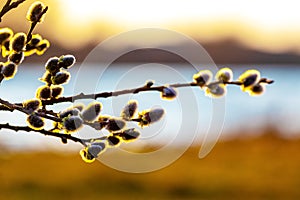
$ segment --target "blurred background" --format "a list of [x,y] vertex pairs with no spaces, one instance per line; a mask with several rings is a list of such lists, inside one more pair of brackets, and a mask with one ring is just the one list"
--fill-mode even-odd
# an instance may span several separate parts
[[[71,69],[72,79],[65,87],[65,95],[72,95],[76,89],[76,78],[80,69],[87,65],[89,70],[84,72],[83,77],[90,77],[97,68],[101,68],[101,62],[88,62],[84,59],[101,42],[117,34],[141,28],[157,28],[168,29],[186,35],[202,45],[219,68],[226,66],[233,68],[235,79],[246,69],[254,68],[260,70],[263,76],[275,80],[274,84],[267,87],[266,93],[259,97],[253,97],[241,92],[238,87],[229,88],[226,98],[224,123],[220,138],[210,154],[199,160],[198,155],[203,136],[210,131],[212,115],[212,102],[199,91],[192,91],[196,96],[197,108],[187,107],[193,116],[198,114],[200,124],[187,124],[192,128],[181,131],[178,126],[182,119],[176,116],[184,106],[177,102],[167,102],[160,100],[159,96],[154,94],[127,96],[120,100],[103,100],[104,112],[108,114],[118,112],[130,97],[139,99],[141,110],[156,105],[166,108],[167,114],[162,122],[142,130],[143,137],[132,146],[132,151],[151,152],[173,139],[185,134],[198,131],[191,147],[176,161],[169,166],[157,171],[145,174],[131,174],[117,171],[99,162],[85,165],[78,153],[82,146],[70,142],[66,145],[61,144],[60,140],[33,133],[13,132],[5,130],[0,130],[0,199],[51,199],[55,198],[68,199],[96,199],[100,198],[119,199],[229,199],[237,198],[250,199],[296,199],[300,197],[299,187],[300,183],[300,157],[296,155],[300,149],[300,111],[300,42],[300,14],[298,10],[299,4],[297,0],[275,1],[239,1],[235,0],[221,1],[200,1],[194,0],[178,1],[96,0],[81,1],[77,0],[43,0],[44,4],[50,6],[44,22],[38,25],[34,32],[40,34],[51,42],[51,46],[43,56],[32,56],[25,60],[14,79],[2,82],[0,89],[1,97],[16,103],[34,97],[36,88],[43,84],[37,80],[44,72],[44,63],[52,56],[72,54],[77,58],[77,65]],[[103,78],[104,86],[95,87],[83,86],[90,92],[126,87],[140,86],[146,79],[155,79],[157,84],[164,84],[170,71],[180,72],[179,76],[175,76],[167,80],[173,83],[190,79],[195,71],[181,58],[173,54],[153,49],[146,49],[127,54],[119,58]],[[30,23],[25,19],[27,10],[33,1],[28,0],[3,17],[0,27],[9,26],[15,32],[27,32]],[[25,116],[17,113],[2,113],[0,115],[0,123],[24,124]],[[186,43],[158,36],[155,41],[162,46],[185,47]],[[113,47],[101,50],[103,59],[117,50]],[[124,41],[117,45],[130,50],[133,44]],[[135,45],[143,45],[143,38],[137,38]],[[125,85],[115,84],[121,79],[127,81]],[[65,104],[54,108],[58,110],[71,105]],[[176,143],[170,150],[179,148],[180,144]],[[183,99],[182,103],[189,106],[188,99]],[[134,67],[143,64],[140,71]],[[0,7],[4,5],[6,1],[1,0]],[[199,60],[199,65],[208,66]],[[179,90],[180,95],[186,91]]]

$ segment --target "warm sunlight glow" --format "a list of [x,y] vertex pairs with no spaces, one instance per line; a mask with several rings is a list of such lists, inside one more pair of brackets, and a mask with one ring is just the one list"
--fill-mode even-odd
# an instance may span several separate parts
[[[180,32],[202,41],[215,40],[221,40],[225,38],[233,38],[249,46],[260,49],[277,52],[291,49],[300,52],[300,45],[294,41],[299,41],[300,29],[300,13],[298,10],[300,6],[300,1],[296,0],[275,1],[271,0],[254,0],[248,1],[232,0],[222,1],[212,0],[208,1],[196,0],[154,0],[150,1],[136,0],[62,0],[60,4],[64,14],[63,21],[68,21],[69,28],[80,29],[90,33],[90,38],[97,34],[96,37],[108,37],[122,32],[146,27],[165,28]],[[79,30],[75,34],[79,35],[83,32]],[[76,37],[76,41],[80,42],[80,37]],[[101,29],[101,34],[95,33]],[[62,26],[66,26],[61,22]]]
[[65,0],[61,2],[69,13],[71,18],[84,21],[93,19],[96,20],[103,18],[115,21],[125,26],[142,25],[146,26],[150,25],[159,26],[163,24],[173,23],[179,20],[188,22],[195,21],[202,21],[229,18],[234,19],[241,19],[261,26],[265,28],[279,28],[279,26],[283,26],[298,25],[300,20],[300,13],[298,9],[300,5],[298,0],[273,1],[267,0],[263,1],[259,0],[246,1],[234,0],[221,1],[213,0],[209,1],[193,0],[178,1],[170,0],[154,0],[150,1],[136,0],[89,0],[85,1],[81,0]]
[[[222,1],[216,0],[150,0],[69,0],[43,0],[44,3],[50,7],[46,18],[43,24],[39,25],[42,34],[59,43],[65,47],[71,48],[80,47],[89,44],[95,44],[107,38],[123,32],[129,31],[142,28],[164,28],[181,33],[193,38],[201,43],[219,41],[226,39],[230,39],[235,40],[249,47],[266,51],[279,52],[287,51],[300,52],[300,13],[298,10],[300,7],[300,0],[294,0],[277,1],[271,0],[253,0],[249,1],[231,0]],[[27,9],[34,0],[29,0],[24,2],[24,6],[19,8],[24,11],[22,13],[11,12],[11,17],[4,20],[2,25],[13,23],[23,31],[28,29],[28,24],[20,20],[20,15],[26,15]],[[174,42],[160,37],[155,42],[167,43]]]

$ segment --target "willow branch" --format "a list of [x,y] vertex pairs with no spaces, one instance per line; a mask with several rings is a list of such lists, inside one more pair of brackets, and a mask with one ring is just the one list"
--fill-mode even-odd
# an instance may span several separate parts
[[[7,108],[6,110],[10,111],[17,110],[28,115],[32,114],[32,112],[30,112],[18,104],[14,104],[9,102],[10,101],[3,100],[1,97],[0,100],[0,104],[2,104],[2,107],[6,107]],[[41,117],[57,122],[61,122],[62,120],[59,118],[54,116],[48,115],[44,112],[42,111],[38,112],[34,112],[35,114],[40,116]]]
[[13,109],[12,109],[4,105],[0,105],[0,111],[8,111],[12,112],[15,110]]
[[[41,113],[54,116],[57,117],[58,117],[58,113],[56,113],[52,110],[40,109],[36,111],[39,113]],[[0,111],[7,111],[12,112],[15,110],[12,108],[8,107],[4,105],[1,105],[0,103]],[[22,106],[22,104],[20,103],[15,103],[14,105],[18,106]]]
[[15,2],[11,3],[11,0],[7,0],[6,4],[5,4],[0,12],[0,22],[2,21],[2,17],[8,12],[13,9],[18,7],[19,5],[25,1],[27,0],[19,0]]
[[104,140],[108,138],[105,136],[104,136],[97,138],[83,139],[75,137],[69,134],[58,133],[43,129],[41,130],[36,130],[31,128],[27,126],[15,126],[8,124],[10,123],[6,123],[4,124],[0,124],[0,130],[2,129],[6,129],[15,131],[16,132],[21,131],[30,132],[34,132],[42,134],[46,136],[50,136],[55,137],[62,139],[70,140],[74,142],[77,142],[85,146],[87,146],[87,143],[89,143],[95,140]]
[[[30,112],[18,104],[14,104],[0,98],[0,104],[2,104],[1,107],[5,108],[1,111],[11,111],[17,110],[28,115],[32,114],[32,112]],[[62,119],[58,117],[58,114],[51,110],[40,109],[33,113],[43,118],[51,120],[55,122],[62,122]],[[97,130],[101,130],[106,124],[107,123],[101,123],[97,122],[91,123],[85,122],[84,124],[89,126]]]
[[27,126],[14,126],[7,123],[5,124],[0,124],[0,130],[3,129],[7,129],[12,130],[16,132],[20,131],[31,132],[37,132],[42,134],[46,136],[50,136],[57,137],[63,139],[71,140],[72,141],[81,143],[82,145],[86,145],[86,142],[92,140],[90,139],[81,139],[73,136],[69,134],[56,133],[51,131],[48,131],[44,129],[40,130],[36,130],[31,128]]
[[[84,99],[91,99],[106,98],[129,94],[136,94],[141,92],[154,91],[162,92],[162,90],[167,86],[158,86],[148,87],[146,84],[145,86],[129,89],[121,90],[113,92],[104,92],[92,94],[87,94],[81,93],[77,95],[66,97],[62,97],[55,99],[46,100],[42,101],[43,106],[44,105],[52,105],[57,103],[70,102],[74,102],[75,100]],[[184,83],[170,84],[169,86],[174,88],[191,87],[199,87],[196,82],[192,82],[188,83]],[[224,82],[216,81],[204,86],[208,87],[212,85],[223,83],[229,85],[239,85],[239,86],[243,84],[242,82],[238,81]],[[272,84],[274,82],[273,80],[269,80],[265,78],[260,79],[260,83]]]
[[[45,100],[41,102],[44,105],[52,105],[58,103],[68,102],[72,102],[79,99],[90,99],[105,98],[128,94],[136,94],[141,92],[154,91],[162,92],[165,86],[155,86],[153,87],[145,85],[145,86],[129,89],[112,92],[104,92],[93,94],[87,94],[81,93],[75,96],[63,97],[56,99]],[[14,104],[4,100],[0,98],[0,111],[11,111],[17,110],[24,113],[28,115],[31,114],[27,110],[23,108],[21,103]],[[59,118],[57,113],[44,109],[40,109],[34,113],[42,117],[51,120],[55,122],[62,122],[62,119]],[[182,83],[172,84],[169,86],[175,88],[188,87],[195,87],[195,86],[199,87],[196,83],[193,82],[189,83]],[[213,85],[222,83],[230,85],[242,85],[242,82],[238,81],[224,82],[216,81],[204,86],[207,87]],[[275,81],[266,79],[267,78],[263,78],[258,82],[262,83],[271,84]],[[90,126],[95,129],[100,129],[99,124],[86,123]]]

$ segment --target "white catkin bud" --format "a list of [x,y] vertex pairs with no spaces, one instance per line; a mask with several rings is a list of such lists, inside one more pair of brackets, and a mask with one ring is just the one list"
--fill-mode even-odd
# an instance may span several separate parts
[[44,126],[44,120],[39,116],[35,114],[32,114],[27,117],[27,122],[30,128],[31,128],[35,130],[41,130]]
[[249,95],[254,96],[258,96],[263,94],[265,90],[265,85],[261,83],[259,83],[257,84],[252,87],[250,87],[252,88],[246,91],[249,93]]
[[8,59],[10,60],[8,61],[15,63],[17,65],[21,64],[23,62],[24,58],[24,54],[21,50],[21,52],[15,52],[9,55]]
[[95,158],[99,157],[98,156],[104,149],[101,145],[97,145],[93,144],[92,145],[87,148],[89,149],[87,149],[89,154],[90,154]]
[[80,155],[83,161],[87,163],[91,163],[95,161],[95,157],[91,154],[88,152],[88,147],[86,147],[80,151]]
[[64,88],[63,87],[59,85],[54,85],[56,86],[51,85],[50,89],[51,87],[51,94],[52,98],[56,98],[60,97],[60,96],[63,92]]
[[206,95],[211,97],[215,97],[216,98],[224,96],[226,93],[226,86],[223,84],[214,84],[209,86],[208,86],[205,91]]
[[127,104],[123,109],[121,112],[120,116],[124,119],[126,120],[130,120],[135,114],[137,109],[137,101],[135,100],[130,100]]
[[130,128],[132,129],[127,129],[121,132],[119,135],[124,141],[129,141],[137,139],[140,135],[140,134],[141,133],[134,128]]
[[67,69],[71,67],[75,64],[76,60],[74,56],[72,55],[64,55],[60,57],[59,60],[59,67],[61,67]]
[[1,72],[5,79],[7,80],[12,79],[15,75],[17,71],[17,65],[15,63],[9,62],[10,63],[6,63],[2,68]]
[[139,113],[139,117],[140,121],[139,124],[141,127],[146,126],[150,124],[158,121],[163,117],[164,113],[164,109],[160,108],[153,108],[155,109],[148,110],[142,111],[144,112]]
[[110,118],[107,123],[106,128],[107,130],[111,132],[118,131],[122,129],[126,126],[126,122],[124,120],[116,118]]
[[56,76],[51,77],[52,84],[56,85],[60,85],[63,84],[68,83],[69,80],[71,76],[69,72],[65,71],[62,71],[58,72],[54,75]]
[[84,121],[92,122],[93,121],[98,117],[102,108],[102,104],[99,102],[92,102],[94,103],[90,103],[82,112],[81,115]]
[[23,105],[24,109],[25,109],[30,112],[33,112],[37,110],[41,105],[41,101],[38,99],[30,99],[32,100],[28,100],[24,102],[23,101]]
[[43,100],[47,100],[47,99],[51,98],[51,88],[49,86],[45,85],[42,85],[44,86],[40,86],[37,90],[36,93],[36,97],[39,99]]
[[66,117],[63,121],[63,125],[68,133],[69,132],[75,131],[82,127],[83,123],[83,120],[78,116],[69,116],[71,117]]
[[16,52],[18,52],[22,51],[25,46],[26,42],[26,39],[27,37],[25,33],[19,32],[21,33],[16,33],[13,37],[10,44],[10,49],[11,49]]
[[119,137],[113,136],[108,136],[107,139],[109,145],[111,146],[115,146],[119,145],[121,141]]
[[4,43],[5,41],[10,40],[13,35],[13,31],[9,28],[0,28],[0,45]]
[[58,65],[59,59],[58,57],[53,57],[49,58],[45,65],[45,69],[51,73],[51,74],[55,75],[59,70],[60,69]]
[[154,108],[156,109],[151,109],[148,113],[149,118],[151,123],[156,122],[160,120],[164,114],[164,109],[160,108]]
[[33,3],[28,10],[26,17],[28,21],[33,22],[31,23],[35,22],[40,22],[43,21],[43,17],[38,21],[38,18],[39,16],[42,12],[45,6],[44,5],[42,2],[37,1]]
[[198,73],[193,75],[193,78],[197,84],[201,87],[205,85],[210,83],[211,80],[213,75],[211,71],[209,70],[200,70]]
[[247,91],[248,89],[252,89],[250,88],[255,85],[259,82],[260,78],[260,72],[257,70],[251,69],[253,70],[248,70],[242,74],[239,78],[239,79],[242,83],[241,88],[243,91]]
[[175,98],[176,98],[177,94],[177,92],[174,88],[167,86],[165,87],[164,87],[161,93],[161,97],[162,99],[171,100]]
[[78,116],[80,112],[77,108],[70,107],[72,108],[69,108],[65,110],[60,112],[59,115],[61,119],[66,118],[64,117],[74,116]]
[[233,73],[231,69],[229,68],[223,68],[219,70],[216,74],[215,79],[222,82],[227,82],[232,81],[233,77]]

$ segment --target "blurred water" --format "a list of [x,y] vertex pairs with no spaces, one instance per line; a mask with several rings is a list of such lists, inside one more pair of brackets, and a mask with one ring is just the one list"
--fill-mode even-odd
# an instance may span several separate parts
[[[233,66],[235,78],[245,70],[251,68],[260,69],[262,76],[275,80],[274,84],[267,87],[266,93],[259,97],[251,97],[247,94],[242,92],[238,87],[232,86],[228,88],[228,93],[225,99],[226,110],[222,137],[228,137],[239,130],[250,130],[252,134],[258,134],[262,128],[270,124],[280,129],[285,137],[298,137],[300,133],[300,109],[300,66],[275,66],[257,65]],[[208,130],[216,124],[210,124],[213,117],[218,115],[218,112],[212,113],[212,101],[198,88],[183,88],[178,90],[179,94],[178,99],[171,101],[163,101],[157,92],[151,92],[106,99],[100,99],[104,106],[103,114],[118,115],[125,103],[130,99],[138,99],[140,110],[158,106],[166,109],[166,115],[162,121],[142,130],[142,137],[139,143],[146,144],[154,142],[167,142],[181,135],[181,140],[192,140],[194,131],[198,134],[196,139],[201,139]],[[158,84],[174,83],[191,81],[191,77],[195,73],[195,69],[186,66],[172,65],[149,64],[139,66],[127,65],[109,67],[101,77],[97,71],[102,65],[86,66],[76,66],[71,69],[72,79],[65,87],[65,97],[82,91],[86,93],[124,89],[143,85],[146,80],[152,79]],[[43,84],[38,79],[44,72],[42,66],[27,66],[22,66],[14,79],[2,83],[0,89],[1,98],[14,102],[19,102],[34,97],[36,88]],[[0,130],[0,143],[15,148],[38,149],[57,148],[67,151],[71,146],[61,145],[60,140],[33,133],[17,133],[5,130]],[[10,122],[12,124],[25,125],[25,115],[18,113],[1,112],[0,117],[0,123]],[[89,128],[81,130],[80,135],[89,137],[93,134]],[[69,102],[50,108],[58,111],[69,106]],[[47,127],[51,126],[51,122],[47,122]],[[135,127],[135,123],[129,125]]]

